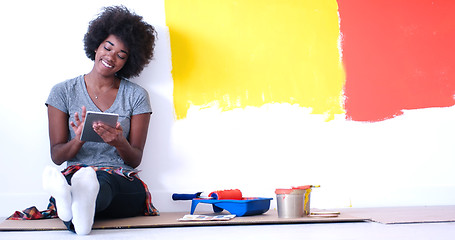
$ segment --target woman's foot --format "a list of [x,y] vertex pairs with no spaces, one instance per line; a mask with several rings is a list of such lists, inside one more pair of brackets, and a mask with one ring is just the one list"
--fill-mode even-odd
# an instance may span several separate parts
[[74,226],[76,233],[80,235],[85,235],[91,232],[93,224],[95,212],[96,200],[98,194],[99,188],[99,183],[97,178],[96,173],[91,167],[86,167],[79,170],[74,174],[71,180],[72,186],[71,185],[72,198],[73,202],[71,207],[73,216],[72,222]]
[[67,222],[72,219],[72,203],[71,186],[67,182],[65,178],[62,173],[55,168],[49,166],[44,169],[42,180],[43,182],[43,188],[48,192],[55,198],[58,217],[63,221]]

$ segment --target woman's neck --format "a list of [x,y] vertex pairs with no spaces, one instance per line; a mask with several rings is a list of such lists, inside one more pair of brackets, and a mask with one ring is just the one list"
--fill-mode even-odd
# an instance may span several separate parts
[[89,72],[89,73],[85,75],[85,78],[86,84],[93,88],[100,89],[106,88],[110,88],[115,87],[117,78],[115,77],[117,76],[107,76],[109,77],[99,75],[92,72]]

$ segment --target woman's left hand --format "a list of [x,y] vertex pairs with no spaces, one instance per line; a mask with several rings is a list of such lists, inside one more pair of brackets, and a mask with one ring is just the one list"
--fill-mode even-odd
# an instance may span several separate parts
[[119,122],[118,121],[115,128],[114,128],[101,122],[97,122],[93,123],[93,128],[96,133],[107,143],[110,145],[115,146],[123,140],[123,130]]

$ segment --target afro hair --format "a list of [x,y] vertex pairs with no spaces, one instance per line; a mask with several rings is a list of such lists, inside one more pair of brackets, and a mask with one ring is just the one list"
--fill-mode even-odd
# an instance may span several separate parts
[[153,53],[157,36],[157,33],[153,26],[143,21],[143,17],[131,12],[124,6],[112,6],[110,7],[105,7],[99,15],[89,23],[88,30],[84,37],[84,49],[88,58],[95,61],[95,51],[104,40],[110,35],[114,35],[122,41],[126,45],[129,50],[129,54],[128,59],[123,68],[117,72],[117,76],[123,78],[130,78],[138,76],[153,57]]

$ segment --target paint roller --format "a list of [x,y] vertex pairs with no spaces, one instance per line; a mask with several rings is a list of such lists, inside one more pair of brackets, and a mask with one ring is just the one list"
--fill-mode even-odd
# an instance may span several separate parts
[[[211,192],[208,196],[207,199],[221,200],[242,200],[243,198],[241,191],[238,189],[231,189],[227,190],[219,190]],[[196,192],[198,193],[190,194],[173,193],[172,198],[174,200],[191,200],[197,198],[202,198],[201,196],[202,192]]]

